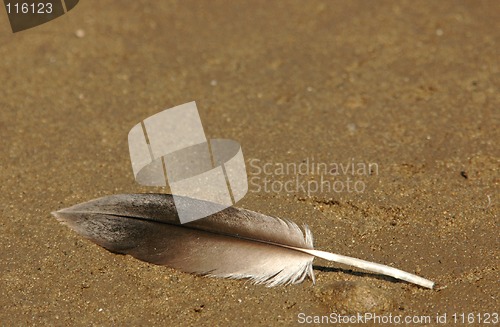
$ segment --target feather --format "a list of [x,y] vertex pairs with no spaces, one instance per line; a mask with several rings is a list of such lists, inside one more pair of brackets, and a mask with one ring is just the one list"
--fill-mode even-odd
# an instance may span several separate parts
[[[293,222],[268,216],[248,210],[231,207],[205,218],[183,224],[179,222],[172,195],[166,194],[123,194],[103,197],[51,213],[59,220],[84,237],[115,253],[130,255],[140,260],[160,265],[165,265],[185,272],[209,276],[239,279],[247,278],[256,283],[271,286],[300,283],[308,276],[314,281],[312,263],[315,256],[331,261],[342,263],[400,279],[432,289],[434,283],[428,280],[394,268],[358,259],[313,249],[312,232],[304,225],[304,232]],[[205,202],[198,200],[190,199],[194,211]]]

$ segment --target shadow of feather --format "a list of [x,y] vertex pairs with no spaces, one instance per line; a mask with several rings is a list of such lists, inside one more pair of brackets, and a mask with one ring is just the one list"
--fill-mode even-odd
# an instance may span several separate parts
[[337,268],[314,265],[313,264],[313,269],[316,270],[323,272],[338,272],[355,276],[360,277],[367,277],[390,282],[394,283],[398,283],[411,284],[411,283],[397,279],[392,277],[379,274],[366,272],[356,271],[349,269]]

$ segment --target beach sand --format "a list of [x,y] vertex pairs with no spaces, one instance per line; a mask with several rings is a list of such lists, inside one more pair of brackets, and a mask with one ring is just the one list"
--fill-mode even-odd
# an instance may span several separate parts
[[[85,1],[53,21],[13,35],[5,11],[0,10],[0,201],[1,205],[0,230],[0,321],[2,325],[76,325],[265,326],[298,325],[315,317],[371,313],[380,320],[364,321],[367,326],[396,317],[414,319],[415,325],[435,325],[437,314],[449,324],[467,319],[484,320],[499,309],[499,255],[498,220],[500,77],[498,57],[500,30],[498,1],[465,2],[267,1]],[[303,284],[269,288],[243,281],[199,277],[111,253],[86,240],[56,221],[50,212],[108,194],[158,191],[135,183],[129,159],[127,134],[135,124],[161,110],[196,100],[207,138],[229,138],[241,144],[247,165],[249,192],[237,206],[309,225],[314,235],[316,248],[390,265],[436,281],[436,288],[431,290],[315,259],[316,285],[307,280]],[[314,171],[312,163],[329,168]],[[307,171],[292,171],[301,164]]]

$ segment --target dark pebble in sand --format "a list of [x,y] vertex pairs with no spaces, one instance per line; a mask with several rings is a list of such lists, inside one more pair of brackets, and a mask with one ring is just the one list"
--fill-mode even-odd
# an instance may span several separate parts
[[330,312],[335,312],[341,314],[354,314],[368,312],[375,313],[379,313],[393,309],[394,302],[385,291],[370,284],[342,281],[329,284],[322,287],[316,291],[316,296]]

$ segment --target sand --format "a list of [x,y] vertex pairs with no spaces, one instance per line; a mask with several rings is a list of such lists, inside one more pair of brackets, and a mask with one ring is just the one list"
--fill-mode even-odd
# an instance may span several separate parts
[[[465,2],[267,1],[160,1],[84,1],[58,19],[13,35],[4,10],[0,10],[0,181],[0,273],[0,321],[2,325],[79,325],[264,326],[301,325],[320,317],[371,313],[380,320],[360,321],[367,326],[398,317],[414,319],[415,325],[436,325],[436,314],[449,325],[468,319],[493,322],[499,306],[499,278],[498,197],[500,76],[498,58],[500,30],[498,1]],[[128,154],[127,133],[133,125],[158,111],[195,100],[208,138],[236,139],[242,146],[251,185],[248,193],[238,206],[309,225],[314,234],[316,248],[388,264],[436,281],[434,291],[316,259],[316,285],[309,280],[299,285],[269,288],[242,281],[202,278],[107,252],[58,223],[49,212],[108,194],[156,191],[135,183]],[[328,171],[258,171],[264,167],[292,166],[311,162],[328,164]],[[358,168],[372,164],[371,169],[344,173],[341,169],[353,164]],[[338,182],[335,190],[313,188],[325,181]],[[279,189],[287,182],[307,186]],[[359,188],[347,191],[348,178]]]

